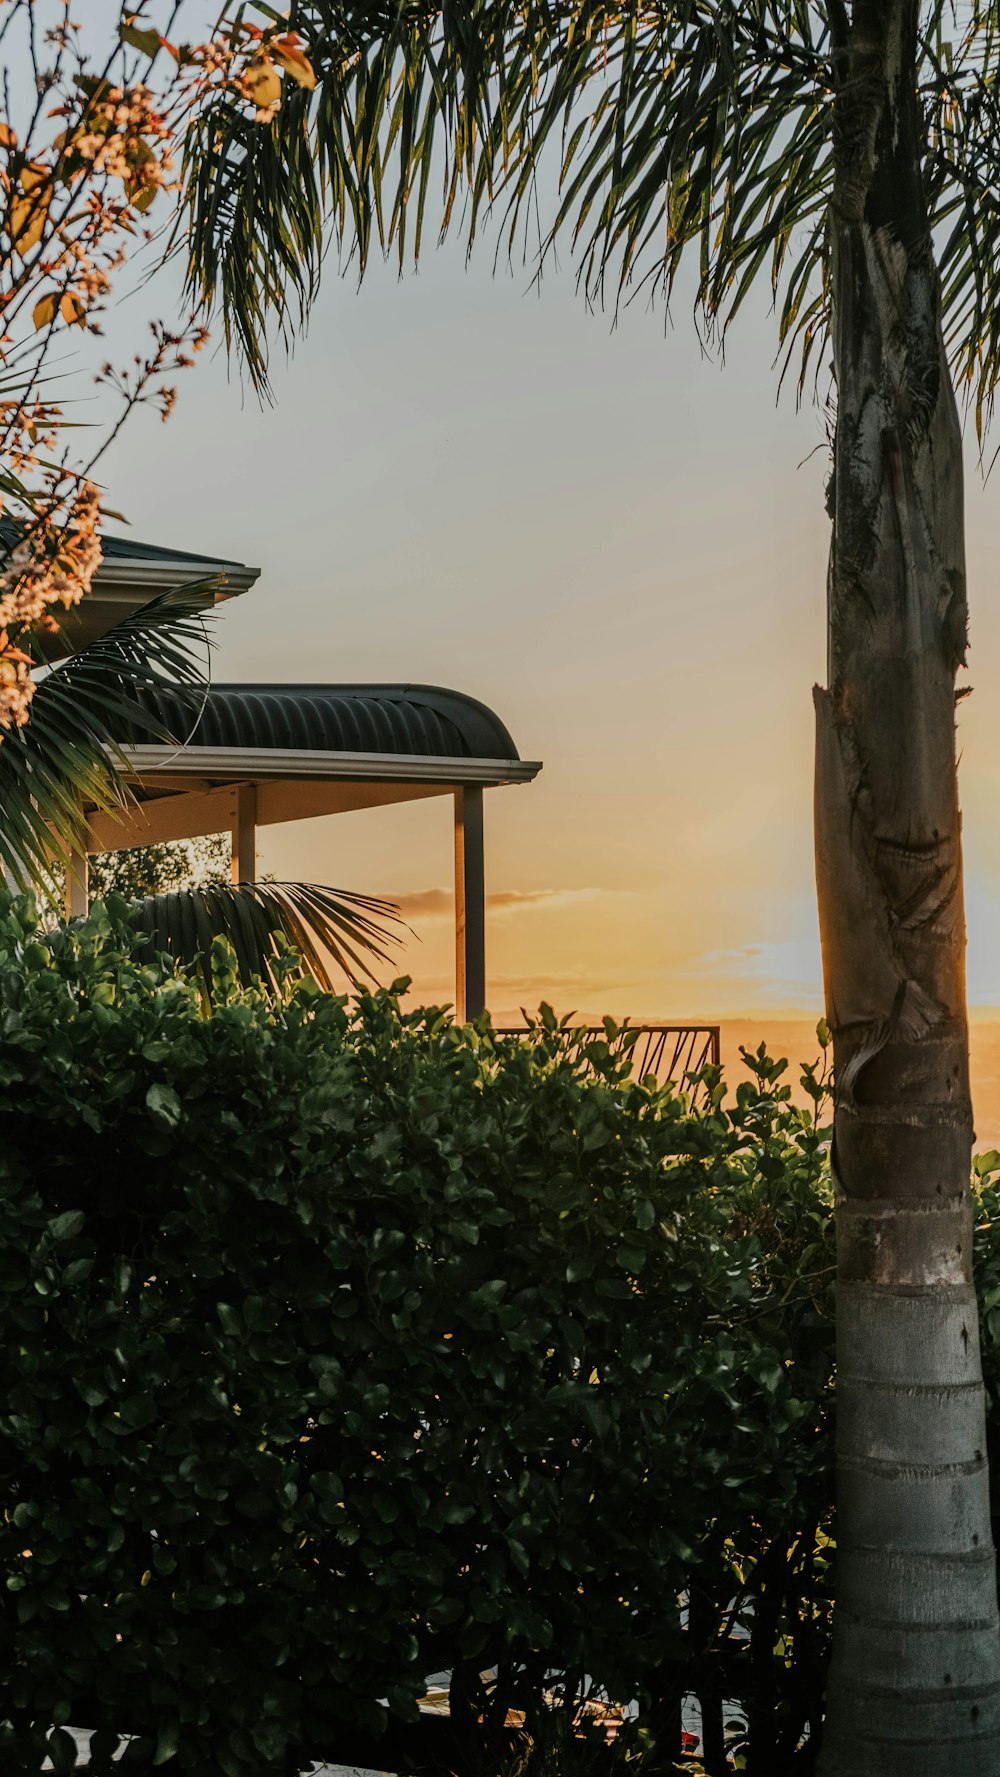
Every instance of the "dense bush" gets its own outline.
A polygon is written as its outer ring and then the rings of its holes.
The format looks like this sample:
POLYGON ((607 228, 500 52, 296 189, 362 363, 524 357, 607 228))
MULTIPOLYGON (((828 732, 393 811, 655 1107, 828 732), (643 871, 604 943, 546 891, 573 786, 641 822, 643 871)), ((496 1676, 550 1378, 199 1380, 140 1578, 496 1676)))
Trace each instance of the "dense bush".
POLYGON ((297 982, 278 1004, 239 989, 218 952, 216 1010, 164 960, 144 959, 113 900, 83 927, 38 938, 29 904, 0 902, 0 1462, 5 1510, 0 1545, 0 1759, 5 1770, 38 1771, 44 1742, 58 1771, 74 1762, 65 1722, 96 1726, 95 1766, 106 1770, 119 1730, 137 1734, 125 1762, 236 1777, 293 1770, 309 1755, 335 1757, 356 1733, 405 1732, 430 1673, 452 1670, 453 1730, 473 1771, 512 1709, 536 1713, 544 1693, 585 1682, 642 1702, 641 1733, 668 1770, 679 1747, 680 1694, 696 1688, 706 1704, 706 1755, 719 1766, 723 1697, 746 1697, 754 1769, 783 1770, 820 1703, 828 1609, 830 1242, 820 1131, 789 1105, 767 1060, 727 1110, 715 1076, 710 1109, 623 1076, 604 1044, 591 1045, 585 1068, 546 1013, 524 1044, 374 995, 350 1006, 297 982))

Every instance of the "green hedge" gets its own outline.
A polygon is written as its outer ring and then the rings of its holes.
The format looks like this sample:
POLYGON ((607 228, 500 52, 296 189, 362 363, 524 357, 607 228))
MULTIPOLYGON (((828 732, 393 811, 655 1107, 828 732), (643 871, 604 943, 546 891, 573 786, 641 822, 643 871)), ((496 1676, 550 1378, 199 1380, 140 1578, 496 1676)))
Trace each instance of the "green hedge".
POLYGON ((718 1766, 723 1696, 747 1699, 751 1769, 788 1769, 803 1729, 818 1722, 829 1614, 831 1241, 821 1131, 794 1109, 767 1059, 727 1109, 715 1077, 712 1110, 627 1078, 598 1043, 584 1068, 547 1012, 523 1044, 377 994, 351 1006, 297 983, 278 1004, 239 989, 220 949, 214 1012, 166 960, 144 960, 114 899, 81 928, 38 936, 30 903, 0 901, 0 1466, 3 1484, 0 1757, 4 1771, 72 1768, 67 1722, 97 1727, 94 1768, 107 1771, 119 1730, 136 1734, 125 1765, 249 1777, 336 1755, 352 1736, 408 1728, 429 1673, 452 1670, 453 1731, 474 1763, 501 1741, 509 1707, 535 1717, 546 1693, 590 1682, 642 1705, 639 1733, 668 1770, 679 1747, 679 1697, 696 1688, 705 1703, 707 1758, 718 1766), (477 1675, 498 1668, 489 1695, 477 1675))

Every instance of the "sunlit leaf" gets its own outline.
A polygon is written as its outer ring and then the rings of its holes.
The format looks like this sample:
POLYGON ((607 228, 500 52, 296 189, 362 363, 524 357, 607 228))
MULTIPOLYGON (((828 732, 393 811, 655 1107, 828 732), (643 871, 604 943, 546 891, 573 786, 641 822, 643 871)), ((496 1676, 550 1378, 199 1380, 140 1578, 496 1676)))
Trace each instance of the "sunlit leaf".
POLYGON ((300 86, 308 90, 315 90, 316 82, 315 70, 306 55, 299 48, 275 42, 270 45, 272 55, 281 68, 300 86))
POLYGON ((58 292, 52 292, 40 298, 35 304, 32 311, 33 324, 36 330, 52 324, 60 310, 60 297, 58 292))
POLYGON ((7 219, 7 227, 13 247, 24 257, 43 238, 51 199, 51 190, 44 187, 39 187, 29 193, 14 191, 11 195, 7 219))
POLYGON ((62 294, 59 303, 59 312, 63 319, 69 324, 83 325, 86 313, 85 306, 81 298, 75 292, 67 291, 62 294))
POLYGON ((281 97, 281 80, 272 62, 264 61, 249 68, 244 77, 244 83, 248 96, 259 109, 264 109, 275 103, 281 97))

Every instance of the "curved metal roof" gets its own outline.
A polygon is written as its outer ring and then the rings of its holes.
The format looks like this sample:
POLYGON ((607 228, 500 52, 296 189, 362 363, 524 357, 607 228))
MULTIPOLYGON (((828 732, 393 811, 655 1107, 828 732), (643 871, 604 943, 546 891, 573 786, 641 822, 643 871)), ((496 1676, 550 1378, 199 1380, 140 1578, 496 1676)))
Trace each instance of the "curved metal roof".
POLYGON ((515 761, 520 757, 507 728, 487 706, 464 694, 439 687, 409 684, 371 685, 343 684, 324 685, 224 684, 211 686, 199 718, 200 697, 182 693, 149 701, 177 741, 192 751, 202 747, 403 755, 446 759, 467 758, 515 761))

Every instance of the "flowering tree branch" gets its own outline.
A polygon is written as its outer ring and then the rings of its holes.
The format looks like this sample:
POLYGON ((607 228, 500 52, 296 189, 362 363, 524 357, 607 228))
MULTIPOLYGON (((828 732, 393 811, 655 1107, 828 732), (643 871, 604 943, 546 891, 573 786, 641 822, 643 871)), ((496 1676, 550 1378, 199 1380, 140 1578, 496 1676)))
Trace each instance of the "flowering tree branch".
POLYGON ((259 24, 247 19, 245 6, 208 41, 192 45, 174 41, 184 3, 122 7, 103 57, 94 58, 66 0, 0 0, 0 329, 0 737, 27 722, 33 690, 34 640, 57 627, 56 612, 86 597, 101 562, 101 495, 94 477, 99 460, 138 405, 153 406, 166 420, 177 398, 173 374, 189 366, 208 335, 196 317, 170 325, 153 321, 151 350, 123 368, 108 361, 95 379, 116 399, 114 413, 87 452, 75 447, 63 407, 50 397, 55 341, 72 329, 97 334, 115 281, 136 251, 153 238, 148 214, 160 195, 176 190, 175 155, 191 115, 208 101, 226 100, 267 123, 281 104, 283 73, 302 86, 312 83, 312 70, 293 37, 263 4, 259 24), (16 106, 11 93, 28 95, 16 106))

